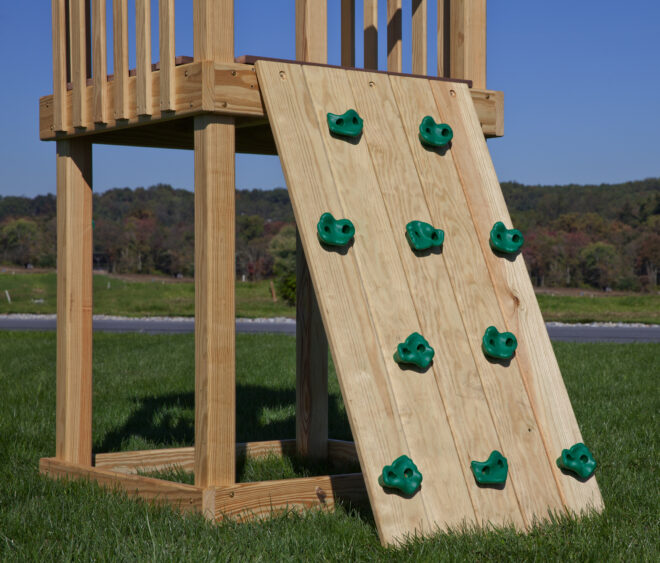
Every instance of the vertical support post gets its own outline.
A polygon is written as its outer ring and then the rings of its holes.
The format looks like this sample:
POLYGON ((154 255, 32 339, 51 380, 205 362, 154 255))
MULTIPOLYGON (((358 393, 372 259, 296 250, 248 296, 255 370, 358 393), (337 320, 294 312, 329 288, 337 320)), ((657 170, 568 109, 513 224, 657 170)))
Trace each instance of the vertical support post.
POLYGON ((474 88, 486 89, 486 0, 450 0, 450 24, 449 73, 451 77, 472 80, 474 88))
POLYGON ((450 31, 450 8, 451 0, 438 0, 437 7, 437 75, 440 77, 449 77, 449 55, 450 51, 449 47, 450 31))
POLYGON ((355 67, 355 0, 341 0, 341 66, 355 67))
POLYGON ((136 72, 137 91, 136 95, 137 115, 152 115, 152 83, 151 52, 151 6, 149 0, 136 0, 136 39, 137 43, 136 72))
MULTIPOLYGON (((194 117, 195 216, 195 484, 204 488, 233 484, 235 480, 236 407, 235 392, 235 123, 232 117, 209 115, 194 117)), ((233 62, 233 0, 194 0, 194 60, 233 62)))
POLYGON ((364 0, 364 60, 363 64, 365 69, 378 70, 378 0, 364 0))
POLYGON ((106 25, 106 0, 94 0, 92 11, 93 24, 92 28, 93 70, 93 120, 97 123, 108 123, 106 106, 108 98, 107 91, 107 48, 106 25))
POLYGON ((65 0, 52 0, 52 31, 53 53, 53 93, 54 115, 54 127, 55 131, 66 131, 68 119, 66 99, 68 66, 66 30, 68 17, 65 0))
POLYGON ((127 119, 129 115, 128 106, 128 82, 129 74, 128 39, 128 25, 127 0, 113 0, 113 51, 114 69, 113 73, 114 91, 114 116, 116 120, 127 119))
POLYGON ((87 66, 88 55, 87 50, 87 17, 85 0, 70 0, 69 8, 70 12, 71 55, 72 63, 71 76, 72 86, 73 128, 83 128, 87 126, 88 114, 86 90, 87 66))
POLYGON ((160 70, 160 109, 163 111, 172 111, 175 107, 175 77, 174 73, 175 63, 175 23, 174 0, 159 0, 159 38, 160 70))
POLYGON ((56 457, 62 461, 91 466, 92 376, 92 143, 84 139, 57 141, 57 333, 57 353, 56 366, 57 382, 56 405, 56 457))
MULTIPOLYGON (((321 459, 327 457, 328 426, 328 391, 327 387, 328 345, 320 313, 300 237, 297 232, 296 263, 296 425, 296 447, 299 455, 321 459)), ((326 0, 296 0, 296 58, 301 61, 327 63, 327 7, 326 0)))
POLYGON ((412 70, 413 74, 427 75, 427 67, 427 43, 427 4, 426 0, 413 0, 412 5, 412 70))
POLYGON ((391 72, 402 72, 402 0, 388 0, 387 5, 387 69, 391 72))

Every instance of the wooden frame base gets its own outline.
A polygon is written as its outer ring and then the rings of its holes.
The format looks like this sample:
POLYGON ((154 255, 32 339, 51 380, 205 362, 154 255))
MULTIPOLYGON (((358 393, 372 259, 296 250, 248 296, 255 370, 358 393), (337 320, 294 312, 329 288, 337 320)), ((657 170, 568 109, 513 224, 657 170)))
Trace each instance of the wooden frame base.
MULTIPOLYGON (((194 467, 194 447, 96 454, 93 467, 70 463, 54 458, 40 458, 40 473, 55 479, 79 479, 93 481, 111 490, 121 490, 128 494, 151 502, 168 504, 182 511, 202 512, 207 518, 218 521, 228 517, 244 520, 256 517, 264 517, 291 509, 298 510, 314 508, 332 509, 339 498, 358 503, 367 499, 362 473, 356 473, 318 476, 303 478, 241 483, 227 486, 205 488, 139 475, 138 471, 156 471, 171 467, 177 467, 189 471, 194 467)), ((293 439, 261 442, 240 443, 236 445, 236 457, 256 458, 271 455, 295 455, 297 442, 293 439)), ((339 440, 328 440, 329 460, 333 462, 358 462, 354 443, 339 440)))

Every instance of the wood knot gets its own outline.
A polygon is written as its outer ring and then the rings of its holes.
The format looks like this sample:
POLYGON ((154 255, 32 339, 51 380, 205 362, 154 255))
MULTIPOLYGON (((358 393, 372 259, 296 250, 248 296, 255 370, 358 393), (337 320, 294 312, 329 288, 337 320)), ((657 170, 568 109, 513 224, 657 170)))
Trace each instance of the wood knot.
POLYGON ((317 486, 315 491, 317 497, 321 503, 325 504, 327 496, 325 492, 321 487, 317 486))

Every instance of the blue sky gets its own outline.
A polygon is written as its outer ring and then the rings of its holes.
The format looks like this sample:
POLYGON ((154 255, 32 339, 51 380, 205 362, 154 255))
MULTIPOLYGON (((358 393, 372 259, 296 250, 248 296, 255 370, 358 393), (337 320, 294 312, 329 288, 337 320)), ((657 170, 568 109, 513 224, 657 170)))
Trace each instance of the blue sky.
MULTIPOLYGON (((660 2, 649 0, 595 0, 571 1, 490 0, 488 8, 488 87, 505 92, 505 137, 488 142, 500 181, 513 180, 531 184, 595 183, 624 181, 660 175, 660 32, 660 2)), ((38 141, 38 97, 52 92, 50 2, 46 0, 1 1, 0 6, 0 51, 4 58, 0 83, 0 141, 0 195, 36 195, 55 191, 55 144, 38 141)), ((146 186, 161 182, 192 190, 193 180, 193 152, 94 145, 94 189, 99 192, 113 187, 146 186)), ((237 54, 266 54, 273 57, 295 58, 294 0, 236 0, 235 50, 237 54)), ((277 157, 237 156, 237 188, 269 188, 285 185, 277 157)), ((192 54, 192 0, 177 0, 177 55, 192 54)), ((339 0, 328 0, 330 29, 328 50, 330 63, 339 64, 339 0)), ((409 70, 410 44, 409 30, 404 29, 404 70, 409 70)), ((411 0, 404 0, 404 22, 409 22, 411 0)), ((381 36, 380 62, 385 62, 385 36, 381 36)), ((429 22, 435 22, 435 2, 430 0, 429 22)), ((358 32, 357 63, 362 61, 361 36, 358 32)), ((359 1, 357 28, 362 26, 361 5, 359 1)), ((129 0, 129 14, 134 14, 134 0, 129 0)), ((133 66, 135 40, 130 43, 133 66)), ((435 69, 434 48, 429 65, 435 69)), ((379 29, 385 29, 383 12, 379 29)), ((387 3, 381 0, 381 13, 387 3)))

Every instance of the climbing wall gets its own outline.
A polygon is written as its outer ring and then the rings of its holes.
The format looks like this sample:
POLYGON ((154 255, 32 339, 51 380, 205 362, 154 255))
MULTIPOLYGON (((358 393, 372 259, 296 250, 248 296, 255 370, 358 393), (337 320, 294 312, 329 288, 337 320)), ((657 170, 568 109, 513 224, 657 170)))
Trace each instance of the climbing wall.
POLYGON ((561 452, 582 440, 521 255, 495 254, 488 241, 494 222, 511 223, 468 90, 464 84, 308 65, 257 61, 257 75, 280 156, 381 540, 388 545, 409 535, 468 525, 513 525, 522 530, 553 513, 603 507, 595 478, 583 480, 556 467, 561 452), (421 486, 412 496, 378 484, 384 467, 403 454, 410 457, 424 477, 421 486), (399 344, 416 331, 436 350, 432 364, 425 369, 399 364, 393 358, 399 344), (352 221, 356 233, 348 246, 321 245, 316 224, 324 212, 352 221), (491 326, 515 333, 519 345, 512 360, 487 358, 481 346, 485 329, 491 326), (406 238, 406 224, 417 219, 445 231, 444 245, 425 252, 413 251, 406 238), (505 485, 485 486, 477 482, 470 463, 486 461, 495 449, 509 462, 505 485), (452 127, 453 141, 443 148, 430 148, 419 141, 419 123, 427 115, 452 127), (364 121, 361 135, 354 137, 330 134, 327 112, 339 114, 353 107, 364 121))

